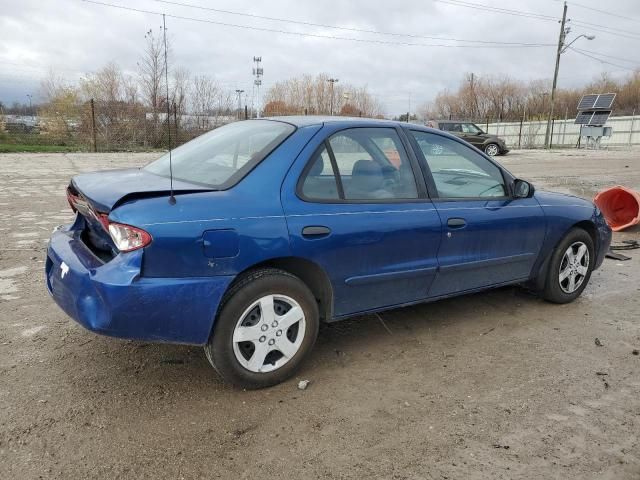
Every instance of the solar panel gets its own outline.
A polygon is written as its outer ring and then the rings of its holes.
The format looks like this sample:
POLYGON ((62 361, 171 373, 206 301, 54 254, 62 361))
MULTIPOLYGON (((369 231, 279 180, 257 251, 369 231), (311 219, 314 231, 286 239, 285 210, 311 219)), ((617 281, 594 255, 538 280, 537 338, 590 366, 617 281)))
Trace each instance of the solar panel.
POLYGON ((574 123, 577 124, 583 125, 587 125, 589 124, 594 112, 592 111, 588 111, 584 112, 579 112, 576 118, 574 123))
POLYGON ((585 110, 593 108, 599 95, 595 94, 591 94, 587 95, 584 95, 581 99, 578 105, 577 109, 580 110, 585 110))
POLYGON ((590 121, 589 125, 601 126, 605 124, 610 116, 611 112, 610 110, 606 110, 604 111, 597 111, 593 113, 593 116, 590 121))
POLYGON ((600 110, 596 111, 592 110, 587 111, 579 112, 575 120, 574 124, 597 126, 601 126, 605 124, 611 114, 611 110, 600 110))
POLYGON ((578 105, 577 110, 603 109, 610 109, 616 96, 616 93, 608 93, 604 94, 592 94, 584 95, 581 99, 578 105))
POLYGON ((610 109, 616 96, 616 93, 609 93, 605 94, 600 94, 596 100, 593 108, 600 109, 610 109))

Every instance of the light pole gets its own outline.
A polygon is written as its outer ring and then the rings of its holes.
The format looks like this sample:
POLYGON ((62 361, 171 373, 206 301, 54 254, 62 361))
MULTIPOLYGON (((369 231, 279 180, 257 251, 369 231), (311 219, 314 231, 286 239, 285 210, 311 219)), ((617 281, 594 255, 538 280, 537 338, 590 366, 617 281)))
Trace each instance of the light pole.
POLYGON ((32 107, 32 95, 30 94, 25 95, 28 97, 29 101, 29 112, 31 117, 33 118, 32 107))
POLYGON ((561 53, 565 53, 568 48, 575 42, 579 39, 584 37, 588 40, 593 40, 596 38, 595 35, 593 35, 581 34, 575 38, 570 42, 564 46, 561 52, 561 53))
POLYGON ((243 92, 244 94, 244 90, 240 89, 236 89, 235 91, 237 95, 238 106, 237 111, 238 112, 237 115, 238 121, 241 117, 241 96, 243 92))
POLYGON ((333 105, 334 85, 335 83, 339 82, 339 79, 335 78, 330 78, 326 80, 331 84, 330 95, 330 115, 333 115, 333 105))
POLYGON ((550 149, 550 132, 554 109, 556 88, 561 56, 567 49, 572 44, 581 37, 583 37, 589 40, 593 40, 596 37, 592 35, 580 35, 568 44, 565 44, 565 40, 570 31, 570 28, 565 26, 567 21, 567 1, 564 2, 562 20, 560 21, 561 25, 556 56, 556 60, 553 80, 550 101, 550 107, 547 121, 547 125, 545 135, 545 147, 550 149))

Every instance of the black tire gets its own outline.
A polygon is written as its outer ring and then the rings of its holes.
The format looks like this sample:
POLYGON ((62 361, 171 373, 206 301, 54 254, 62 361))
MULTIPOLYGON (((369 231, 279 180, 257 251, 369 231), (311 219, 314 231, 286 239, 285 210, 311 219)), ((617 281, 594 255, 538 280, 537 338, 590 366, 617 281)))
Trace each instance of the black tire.
POLYGON ((546 300, 553 303, 562 304, 571 302, 580 296, 589 282, 595 260, 593 239, 586 231, 580 228, 572 228, 559 243, 552 253, 546 275, 544 287, 542 292, 542 297, 546 300), (565 254, 570 246, 580 243, 586 245, 588 253, 587 266, 587 270, 579 286, 573 291, 569 293, 563 290, 560 279, 560 272, 565 254))
POLYGON ((307 286, 297 277, 281 270, 267 268, 251 271, 239 278, 226 293, 219 310, 210 339, 204 348, 208 360, 225 381, 238 387, 246 389, 255 389, 269 387, 285 381, 295 373, 314 346, 319 328, 319 313, 316 299, 307 286), (267 295, 284 295, 296 301, 302 309, 305 319, 305 326, 303 338, 298 350, 285 364, 275 370, 268 372, 252 372, 242 365, 234 353, 233 335, 241 316, 253 303, 267 295))
POLYGON ((492 156, 496 156, 500 154, 500 148, 498 144, 494 143, 489 143, 484 147, 484 151, 487 155, 492 156), (490 153, 491 151, 495 151, 495 153, 490 153))

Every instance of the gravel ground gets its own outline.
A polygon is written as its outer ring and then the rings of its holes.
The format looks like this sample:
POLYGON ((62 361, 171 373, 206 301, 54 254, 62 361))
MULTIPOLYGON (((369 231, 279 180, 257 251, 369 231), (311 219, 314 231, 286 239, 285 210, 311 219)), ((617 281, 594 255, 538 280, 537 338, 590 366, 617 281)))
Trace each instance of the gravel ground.
MULTIPOLYGON (((640 251, 629 252, 633 259, 624 263, 607 259, 579 300, 565 306, 550 305, 515 287, 388 312, 382 316, 384 324, 373 315, 323 327, 315 350, 297 378, 268 390, 245 392, 225 386, 209 366, 200 348, 125 341, 93 335, 66 317, 45 292, 43 273, 46 240, 53 226, 72 220, 63 192, 70 176, 79 172, 144 164, 156 154, 0 154, 0 478, 216 478, 547 479, 640 479, 640 357, 632 353, 640 347, 640 251), (296 388, 300 379, 311 380, 306 391, 296 388)), ((623 184, 640 190, 639 151, 565 151, 515 151, 500 159, 516 174, 542 187, 590 197, 603 186, 623 184)), ((640 237, 640 228, 614 236, 614 241, 640 237)))

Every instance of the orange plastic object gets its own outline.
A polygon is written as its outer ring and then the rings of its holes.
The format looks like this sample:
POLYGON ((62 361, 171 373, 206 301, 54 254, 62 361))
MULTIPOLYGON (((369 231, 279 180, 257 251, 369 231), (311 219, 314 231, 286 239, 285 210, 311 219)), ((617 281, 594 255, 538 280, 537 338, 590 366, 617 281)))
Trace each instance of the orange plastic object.
POLYGON ((614 186, 606 189, 598 193, 594 198, 594 203, 602 212, 607 222, 613 231, 620 231, 631 226, 636 225, 640 223, 640 192, 635 191, 622 186, 614 186))

